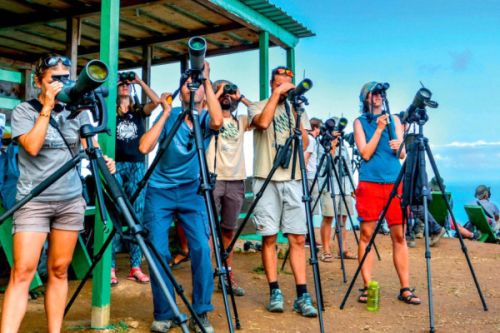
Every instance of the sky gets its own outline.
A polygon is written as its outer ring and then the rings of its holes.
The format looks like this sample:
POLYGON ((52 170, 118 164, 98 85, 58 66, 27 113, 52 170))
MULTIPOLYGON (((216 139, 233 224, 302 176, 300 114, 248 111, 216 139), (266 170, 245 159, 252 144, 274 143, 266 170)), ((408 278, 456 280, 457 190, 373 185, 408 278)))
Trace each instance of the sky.
MULTIPOLYGON (((298 79, 310 78, 315 85, 308 93, 309 103, 307 115, 325 119, 331 116, 343 115, 349 119, 349 129, 359 113, 359 90, 366 81, 389 82, 391 86, 387 94, 392 114, 407 109, 422 82, 433 93, 433 99, 439 103, 438 109, 428 109, 429 121, 424 127, 424 133, 428 138, 441 174, 447 181, 500 182, 500 138, 499 131, 500 112, 495 92, 500 83, 500 1, 492 0, 474 1, 470 0, 368 1, 312 0, 306 1, 284 0, 270 0, 276 5, 312 30, 317 36, 302 39, 296 48, 296 75, 298 79)), ((256 101, 259 97, 258 51, 250 51, 227 56, 209 57, 212 80, 224 78, 235 82, 249 99, 256 101)), ((179 65, 153 66, 151 87, 158 92, 173 91, 179 76, 179 65)), ((270 68, 286 63, 286 54, 282 48, 272 48, 270 52, 270 68)), ((246 145, 247 164, 251 170, 252 146, 250 136, 246 145)), ((241 108, 239 112, 247 112, 241 108)))

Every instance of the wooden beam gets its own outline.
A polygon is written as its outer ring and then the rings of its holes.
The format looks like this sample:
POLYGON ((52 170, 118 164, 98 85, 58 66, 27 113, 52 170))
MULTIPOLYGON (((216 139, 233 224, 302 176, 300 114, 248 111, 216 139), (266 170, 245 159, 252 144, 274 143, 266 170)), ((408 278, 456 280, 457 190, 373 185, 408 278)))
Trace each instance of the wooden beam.
MULTIPOLYGON (((231 54, 253 50, 259 49, 259 43, 253 43, 251 44, 239 45, 239 46, 223 49, 214 50, 207 54, 207 59, 213 56, 217 56, 222 55, 231 54)), ((161 65, 175 63, 179 63, 185 56, 187 60, 187 55, 182 55, 178 57, 165 59, 152 60, 152 66, 161 65)), ((133 62, 127 62, 120 66, 120 70, 127 70, 139 68, 138 67, 137 63, 133 62)), ((270 42, 270 47, 277 46, 270 42)), ((186 64, 186 69, 188 66, 186 64)))
POLYGON ((292 77, 292 82, 295 83, 296 74, 295 71, 295 49, 293 48, 289 48, 287 49, 286 50, 286 63, 288 68, 291 69, 294 74, 295 74, 293 78, 292 77))
POLYGON ((298 44, 299 38, 294 35, 268 18, 247 6, 239 0, 195 0, 197 2, 224 15, 232 20, 236 21, 249 28, 255 31, 268 31, 273 42, 285 48, 294 47, 298 44))
MULTIPOLYGON (((148 38, 132 40, 132 39, 119 43, 119 48, 120 50, 129 48, 140 47, 144 45, 150 45, 162 43, 179 41, 193 36, 201 36, 218 33, 227 32, 242 28, 241 24, 233 23, 232 24, 216 27, 210 27, 196 30, 188 31, 184 31, 177 33, 164 36, 156 36, 148 38)), ((99 45, 94 47, 79 47, 79 55, 93 54, 99 51, 99 45)))
MULTIPOLYGON (((78 2, 78 3, 72 5, 71 10, 63 10, 55 12, 48 5, 46 10, 39 10, 33 14, 16 14, 12 13, 7 16, 2 16, 2 20, 0 22, 0 29, 8 27, 10 28, 34 24, 42 24, 51 21, 58 21, 66 19, 68 17, 84 17, 96 15, 99 15, 101 11, 101 5, 98 3, 94 5, 87 5, 78 2)), ((167 0, 121 0, 121 9, 141 8, 141 7, 153 5, 157 3, 163 3, 167 0)))
MULTIPOLYGON (((141 77, 144 82, 149 86, 151 85, 151 76, 152 54, 152 46, 148 46, 144 45, 142 49, 142 72, 141 77)), ((144 90, 142 88, 141 101, 144 104, 148 102, 148 98, 144 90)))
POLYGON ((70 59, 72 63, 70 71, 70 76, 72 79, 76 79, 77 70, 78 46, 80 44, 81 28, 81 23, 80 18, 76 17, 68 17, 66 23, 67 21, 66 36, 66 54, 70 59))

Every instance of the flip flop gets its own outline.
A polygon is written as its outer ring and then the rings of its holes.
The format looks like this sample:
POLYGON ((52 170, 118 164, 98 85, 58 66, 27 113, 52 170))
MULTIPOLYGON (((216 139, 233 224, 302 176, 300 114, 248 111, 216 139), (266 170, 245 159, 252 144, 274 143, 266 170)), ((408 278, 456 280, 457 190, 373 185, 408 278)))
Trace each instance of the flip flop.
POLYGON ((320 256, 320 260, 324 262, 331 262, 333 261, 333 257, 332 253, 322 253, 320 256))

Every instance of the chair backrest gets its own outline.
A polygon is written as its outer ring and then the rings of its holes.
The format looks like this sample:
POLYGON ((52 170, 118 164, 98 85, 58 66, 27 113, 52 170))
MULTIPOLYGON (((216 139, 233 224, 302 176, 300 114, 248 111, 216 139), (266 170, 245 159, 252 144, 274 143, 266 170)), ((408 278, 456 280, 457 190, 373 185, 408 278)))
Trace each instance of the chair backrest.
POLYGON ((481 233, 488 236, 484 241, 491 242, 496 242, 496 237, 491 227, 488 222, 488 220, 481 206, 475 205, 465 205, 464 208, 468 216, 470 222, 475 226, 476 226, 481 233))
MULTIPOLYGON (((442 195, 442 192, 432 192, 432 199, 429 203, 428 209, 434 218, 441 226, 445 226, 445 224, 448 214, 446 203, 442 195)), ((451 192, 445 192, 449 202, 451 199, 451 192)))

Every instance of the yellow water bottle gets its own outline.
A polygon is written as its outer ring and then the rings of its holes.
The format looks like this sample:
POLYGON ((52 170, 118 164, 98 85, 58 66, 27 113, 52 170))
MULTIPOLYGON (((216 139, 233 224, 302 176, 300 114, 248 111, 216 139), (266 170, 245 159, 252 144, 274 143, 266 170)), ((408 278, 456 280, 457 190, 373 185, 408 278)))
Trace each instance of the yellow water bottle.
POLYGON ((379 285, 377 281, 370 281, 368 284, 368 289, 367 306, 367 310, 371 312, 375 312, 379 310, 380 293, 380 289, 379 285))

